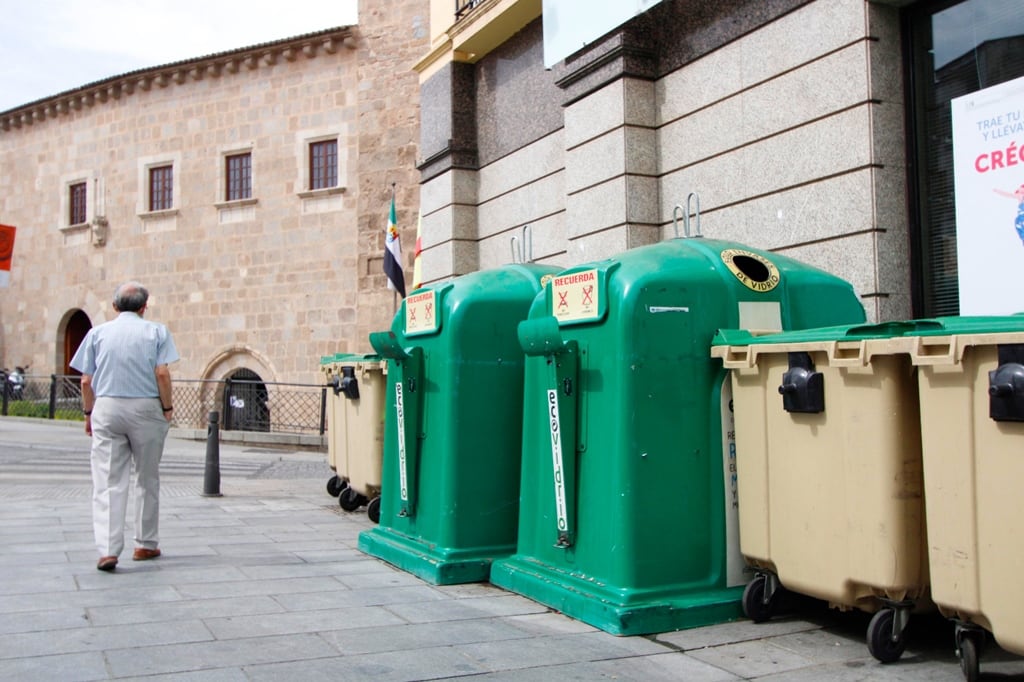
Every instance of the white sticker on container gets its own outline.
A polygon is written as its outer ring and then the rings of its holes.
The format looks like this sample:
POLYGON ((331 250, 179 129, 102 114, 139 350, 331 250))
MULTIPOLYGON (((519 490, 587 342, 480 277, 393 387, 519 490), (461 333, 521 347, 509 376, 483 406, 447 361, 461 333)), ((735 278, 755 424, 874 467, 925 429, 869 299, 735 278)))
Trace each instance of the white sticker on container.
POLYGON ((405 331, 406 335, 426 334, 438 330, 436 299, 436 292, 432 289, 408 295, 405 300, 405 331))
POLYGON ((557 391, 553 390, 547 390, 547 398, 553 468, 553 474, 557 530, 561 533, 565 533, 568 529, 568 525, 564 469, 557 391))
POLYGON ((741 329, 761 331, 782 331, 781 308, 779 301, 739 301, 738 306, 739 325, 741 329))
POLYGON ((401 381, 395 383, 396 397, 397 436, 398 444, 400 487, 400 499, 404 502, 408 502, 408 480, 406 468, 406 452, 403 397, 403 389, 401 381))
POLYGON ((551 281, 552 307, 551 314, 561 323, 586 320, 597 320, 600 316, 600 292, 598 284, 598 274, 596 269, 555 276, 551 281))
POLYGON ((733 411, 731 376, 727 372, 721 388, 721 408, 722 444, 724 491, 724 520, 726 547, 726 587, 745 585, 752 578, 740 550, 739 537, 739 511, 737 457, 735 434, 735 421, 733 411))

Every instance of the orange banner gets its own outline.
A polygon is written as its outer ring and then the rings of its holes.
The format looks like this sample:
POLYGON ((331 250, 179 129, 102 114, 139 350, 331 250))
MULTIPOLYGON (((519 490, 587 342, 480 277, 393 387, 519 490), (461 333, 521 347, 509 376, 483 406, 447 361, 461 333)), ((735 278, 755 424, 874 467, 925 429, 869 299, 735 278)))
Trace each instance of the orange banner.
POLYGON ((9 275, 11 268, 16 229, 14 226, 4 225, 0 224, 0 286, 7 286, 9 282, 9 275))

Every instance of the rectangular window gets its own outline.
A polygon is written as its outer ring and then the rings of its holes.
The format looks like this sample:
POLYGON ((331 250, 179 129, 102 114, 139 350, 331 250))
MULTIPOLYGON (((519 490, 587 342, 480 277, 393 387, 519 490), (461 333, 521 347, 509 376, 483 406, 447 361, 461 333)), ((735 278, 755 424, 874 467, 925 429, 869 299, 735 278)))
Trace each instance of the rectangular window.
POLYGON ((69 185, 69 225, 79 225, 87 222, 87 182, 80 182, 69 185))
POLYGON ((338 149, 337 140, 330 140, 326 141, 314 142, 309 145, 310 181, 309 189, 314 190, 334 187, 338 186, 338 149))
POLYGON ((249 199, 252 195, 251 153, 246 153, 225 156, 225 200, 229 201, 249 199))
POLYGON ((913 97, 909 114, 913 158, 911 184, 915 193, 912 235, 914 294, 913 310, 916 317, 958 315, 960 310, 951 100, 1024 75, 1024 19, 1019 0, 960 0, 959 2, 919 3, 910 6, 907 17, 910 34, 910 68, 913 97))
POLYGON ((149 168, 149 211, 170 210, 173 206, 173 165, 149 168))

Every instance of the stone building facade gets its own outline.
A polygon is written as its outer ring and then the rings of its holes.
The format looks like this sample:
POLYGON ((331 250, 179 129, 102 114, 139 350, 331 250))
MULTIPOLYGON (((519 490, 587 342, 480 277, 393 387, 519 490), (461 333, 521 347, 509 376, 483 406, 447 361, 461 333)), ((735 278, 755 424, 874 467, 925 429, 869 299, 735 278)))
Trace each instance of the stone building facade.
POLYGON ((597 260, 633 247, 673 238, 699 205, 701 233, 795 256, 851 281, 873 321, 957 313, 957 263, 949 105, 952 98, 1024 75, 1020 49, 1024 17, 1010 0, 634 0, 641 12, 545 68, 543 0, 449 0, 377 0, 362 3, 359 25, 117 76, 0 114, 0 222, 19 227, 11 286, 0 291, 0 363, 61 373, 83 330, 110 317, 109 293, 124 278, 142 279, 154 292, 153 316, 172 326, 185 355, 178 376, 218 379, 245 368, 267 381, 317 381, 320 355, 368 350, 367 333, 387 326, 397 305, 381 270, 385 216, 394 186, 408 277, 417 214, 422 216, 423 281, 436 282, 522 257, 565 266, 597 260), (338 140, 338 187, 309 191, 306 167, 309 142, 338 140), (252 154, 253 199, 227 202, 222 192, 225 159, 242 151, 252 154), (145 174, 161 164, 173 166, 175 202, 169 211, 148 211, 145 174), (70 187, 85 183, 88 213, 80 223, 69 223, 70 187), (531 246, 528 254, 512 254, 513 239, 531 246))
MULTIPOLYGON (((637 7, 635 15, 545 67, 545 22, 564 25, 574 19, 543 12, 583 4, 517 0, 465 0, 431 0, 431 46, 417 65, 421 82, 423 269, 427 282, 508 262, 511 240, 529 225, 534 260, 568 266, 590 262, 681 234, 680 216, 699 213, 702 234, 783 253, 836 274, 853 283, 871 320, 884 320, 958 312, 949 98, 1024 75, 1024 62, 1011 48, 1024 32, 1018 8, 1009 0, 631 0, 616 5, 637 7), (941 51, 960 58, 945 65, 935 58, 941 51)), ((610 11, 608 5, 594 4, 592 15, 610 11)))
POLYGON ((418 203, 418 77, 411 67, 428 46, 426 3, 420 0, 363 3, 358 26, 338 28, 119 75, 0 113, 0 222, 18 227, 9 289, 0 289, 0 357, 6 366, 30 364, 32 373, 66 373, 68 361, 87 329, 113 317, 110 299, 117 283, 134 278, 152 291, 148 316, 170 326, 183 359, 173 370, 180 379, 222 379, 242 368, 268 382, 321 383, 320 356, 341 352, 370 352, 368 333, 388 327, 395 308, 394 294, 386 288, 382 259, 388 210, 394 190, 406 261, 411 267, 418 203), (229 194, 227 177, 238 162, 250 166, 251 192, 229 194), (153 204, 153 172, 170 168, 170 205, 153 204), (326 166, 337 175, 312 179, 326 166))
POLYGON ((419 65, 422 77, 424 275, 427 280, 492 266, 508 260, 510 237, 529 224, 535 260, 568 265, 598 260, 633 247, 675 237, 689 194, 691 215, 699 202, 702 234, 781 252, 830 271, 852 282, 872 319, 887 319, 911 314, 903 148, 903 99, 897 10, 860 0, 784 0, 705 3, 665 0, 548 69, 543 65, 544 35, 539 2, 482 2, 445 31, 433 31, 434 49, 419 65), (486 24, 514 19, 522 23, 483 54, 479 35, 486 24))

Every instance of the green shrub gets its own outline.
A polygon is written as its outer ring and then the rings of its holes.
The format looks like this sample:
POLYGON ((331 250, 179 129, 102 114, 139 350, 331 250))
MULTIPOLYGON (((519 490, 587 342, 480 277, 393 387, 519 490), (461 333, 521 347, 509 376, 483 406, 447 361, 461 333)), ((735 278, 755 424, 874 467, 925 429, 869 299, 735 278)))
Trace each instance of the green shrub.
POLYGON ((48 418, 49 414, 49 408, 48 404, 21 400, 23 401, 12 401, 8 403, 8 416, 12 416, 42 418, 48 418))
MULTIPOLYGON (((25 400, 9 401, 7 416, 36 418, 49 419, 49 405, 45 402, 25 400)), ((54 420, 84 421, 84 417, 79 406, 71 408, 65 405, 57 408, 54 416, 54 420)))

